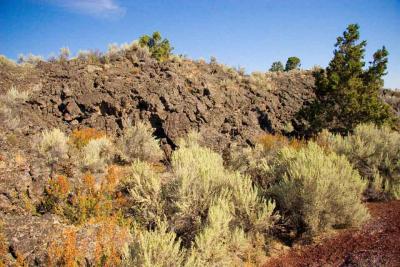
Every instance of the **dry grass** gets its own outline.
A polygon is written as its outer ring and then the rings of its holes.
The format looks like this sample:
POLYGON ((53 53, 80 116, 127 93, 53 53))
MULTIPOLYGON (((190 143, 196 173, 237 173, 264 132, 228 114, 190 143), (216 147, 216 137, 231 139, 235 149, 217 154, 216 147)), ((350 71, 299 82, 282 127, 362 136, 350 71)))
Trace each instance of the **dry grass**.
POLYGON ((5 56, 4 55, 0 55, 0 66, 15 67, 17 66, 16 62, 13 62, 15 61, 9 59, 5 56))
POLYGON ((25 91, 21 91, 17 90, 13 85, 7 92, 6 95, 1 96, 0 101, 1 99, 1 102, 8 106, 10 106, 25 102, 29 99, 29 92, 25 91))
POLYGON ((256 88, 262 90, 270 91, 272 89, 272 85, 271 80, 269 75, 266 75, 266 73, 256 72, 252 72, 249 79, 250 84, 254 86, 256 88))

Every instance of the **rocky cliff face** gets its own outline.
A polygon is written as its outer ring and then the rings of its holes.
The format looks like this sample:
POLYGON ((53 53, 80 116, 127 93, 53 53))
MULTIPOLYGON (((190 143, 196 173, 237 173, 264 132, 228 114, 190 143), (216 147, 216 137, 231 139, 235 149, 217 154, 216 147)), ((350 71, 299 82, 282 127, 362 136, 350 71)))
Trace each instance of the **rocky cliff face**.
POLYGON ((299 109, 306 103, 312 101, 314 80, 310 72, 271 73, 250 76, 242 74, 218 64, 209 64, 182 59, 163 63, 159 63, 150 58, 133 61, 128 56, 118 58, 107 64, 91 64, 78 60, 60 63, 40 63, 33 71, 22 74, 15 70, 0 69, 1 89, 3 93, 13 85, 22 90, 32 90, 29 101, 20 108, 24 129, 28 134, 50 127, 59 127, 69 130, 79 127, 92 127, 105 130, 110 134, 118 134, 127 122, 141 120, 150 122, 166 151, 176 146, 177 139, 192 130, 201 132, 211 147, 221 151, 231 142, 252 143, 257 136, 265 132, 280 132, 289 124, 299 109))

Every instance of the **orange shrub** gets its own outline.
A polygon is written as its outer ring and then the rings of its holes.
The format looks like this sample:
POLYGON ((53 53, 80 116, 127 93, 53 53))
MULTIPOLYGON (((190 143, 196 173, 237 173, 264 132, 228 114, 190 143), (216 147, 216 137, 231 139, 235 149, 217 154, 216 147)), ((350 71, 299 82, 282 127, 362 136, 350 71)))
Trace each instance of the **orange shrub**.
POLYGON ((294 138, 289 140, 289 146, 295 149, 296 150, 298 150, 306 146, 307 142, 304 140, 294 138))
POLYGON ((167 170, 166 169, 165 165, 159 162, 155 163, 151 163, 151 167, 154 172, 159 173, 163 173, 167 170))
POLYGON ((130 203, 128 197, 121 192, 117 192, 115 196, 114 207, 119 210, 123 210, 124 209, 132 207, 130 205, 130 203))
POLYGON ((303 140, 298 139, 294 138, 290 139, 282 135, 276 134, 277 135, 270 134, 266 134, 261 136, 258 139, 258 143, 262 145, 265 149, 269 150, 274 149, 281 148, 285 146, 289 146, 297 150, 303 147, 307 143, 303 140))
POLYGON ((26 259, 21 255, 22 254, 18 251, 15 252, 16 256, 16 262, 15 267, 27 267, 29 266, 27 262, 26 263, 26 259))
POLYGON ((88 144, 90 140, 97 139, 101 138, 105 136, 105 134, 103 131, 99 131, 93 128, 83 128, 85 129, 78 130, 74 130, 71 135, 70 139, 73 145, 74 145, 79 149, 83 148, 84 146, 88 144))
POLYGON ((53 241, 48 248, 48 262, 49 266, 59 266, 74 267, 81 266, 84 262, 84 257, 78 247, 76 235, 76 230, 68 229, 64 231, 64 239, 61 244, 53 241))
POLYGON ((51 211, 57 214, 62 214, 64 211, 64 203, 68 196, 71 191, 70 184, 68 180, 65 176, 60 175, 56 177, 51 179, 50 179, 45 189, 45 193, 44 197, 39 206, 39 210, 51 211))
POLYGON ((282 135, 264 134, 257 139, 258 143, 262 145, 265 149, 269 150, 274 148, 283 146, 287 144, 288 144, 288 139, 282 135))
POLYGON ((68 209, 67 216, 73 223, 77 224, 81 224, 93 218, 105 218, 112 215, 113 208, 113 204, 112 200, 109 196, 101 194, 100 192, 82 191, 78 191, 72 198, 69 204, 68 209))
POLYGON ((117 166, 113 165, 108 168, 107 173, 102 182, 101 187, 101 191, 104 192, 110 193, 114 192, 117 185, 121 176, 121 169, 117 166))
POLYGON ((78 230, 77 228, 71 229, 65 229, 61 242, 54 241, 49 244, 47 252, 48 256, 48 266, 62 266, 71 267, 86 266, 85 256, 89 256, 89 266, 99 266, 106 267, 121 266, 122 262, 124 247, 128 242, 130 236, 128 227, 120 223, 118 216, 112 216, 107 218, 99 219, 90 222, 80 229, 90 229, 85 231, 85 242, 78 242, 77 236, 78 230), (94 251, 87 249, 89 245, 85 244, 87 240, 95 244, 94 251), (85 255, 86 252, 92 255, 85 255))
POLYGON ((63 199, 67 197, 70 191, 70 185, 68 180, 65 176, 59 175, 55 178, 50 180, 49 183, 48 190, 47 188, 47 193, 52 195, 58 198, 63 199))
POLYGON ((117 187, 121 176, 121 168, 114 166, 110 166, 105 176, 101 180, 98 186, 96 184, 96 178, 92 173, 88 172, 83 175, 78 183, 71 186, 68 179, 64 176, 59 175, 55 178, 50 180, 45 190, 45 194, 38 208, 40 212, 51 212, 63 216, 70 221, 70 223, 78 225, 94 220, 94 221, 116 215, 121 210, 127 207, 128 200, 120 191, 118 195, 117 187))
POLYGON ((82 190, 94 193, 95 191, 95 177, 89 172, 86 172, 82 178, 83 185, 81 189, 82 190))
POLYGON ((122 252, 123 248, 122 245, 126 243, 129 235, 129 231, 127 227, 121 226, 119 224, 119 220, 118 216, 112 216, 105 219, 100 225, 96 234, 95 259, 96 266, 106 266, 104 267, 120 266, 122 261, 122 252))

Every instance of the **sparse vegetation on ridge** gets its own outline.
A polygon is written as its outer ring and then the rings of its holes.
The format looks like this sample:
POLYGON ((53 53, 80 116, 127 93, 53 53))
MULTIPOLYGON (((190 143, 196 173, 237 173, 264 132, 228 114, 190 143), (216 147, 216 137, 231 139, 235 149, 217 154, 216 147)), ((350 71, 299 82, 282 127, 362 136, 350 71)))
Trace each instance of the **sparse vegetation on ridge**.
POLYGON ((152 56, 153 57, 159 61, 162 62, 168 59, 173 49, 170 45, 169 40, 167 39, 162 39, 161 34, 158 32, 154 32, 151 36, 147 35, 143 35, 139 40, 139 45, 143 47, 148 47, 149 50, 152 56))
POLYGON ((280 72, 284 71, 284 67, 282 63, 283 62, 278 61, 277 62, 273 62, 269 70, 269 71, 274 72, 280 72))
POLYGON ((20 121, 20 117, 18 108, 20 104, 22 104, 29 100, 30 95, 28 91, 17 90, 13 85, 4 95, 0 95, 0 119, 3 118, 5 123, 9 129, 13 130, 18 132, 21 126, 20 121))
POLYGON ((299 58, 297 57, 289 57, 287 60, 285 67, 285 71, 290 71, 295 70, 299 68, 301 64, 299 63, 301 62, 299 58))

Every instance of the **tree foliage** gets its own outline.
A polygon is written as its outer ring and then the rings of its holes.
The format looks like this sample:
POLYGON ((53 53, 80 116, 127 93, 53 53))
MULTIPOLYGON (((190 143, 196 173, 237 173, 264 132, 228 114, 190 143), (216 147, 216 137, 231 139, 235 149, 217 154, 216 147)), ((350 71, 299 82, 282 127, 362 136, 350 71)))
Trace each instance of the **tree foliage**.
POLYGON ((297 57, 289 57, 286 63, 285 70, 285 71, 289 71, 294 70, 299 68, 301 64, 299 63, 301 62, 299 58, 297 57))
POLYGON ((277 61, 275 62, 273 62, 269 70, 269 71, 274 72, 280 72, 284 71, 284 67, 282 63, 283 62, 277 61))
POLYGON ((152 56, 153 57, 159 61, 162 62, 168 59, 173 49, 173 47, 171 47, 168 39, 163 39, 160 33, 159 32, 155 32, 151 35, 153 36, 145 35, 141 36, 139 40, 139 45, 142 47, 148 47, 152 56))
POLYGON ((335 45, 334 56, 328 67, 315 73, 317 90, 317 100, 303 115, 307 116, 310 123, 308 131, 314 132, 318 132, 324 128, 329 129, 334 132, 345 133, 352 130, 356 125, 361 123, 372 122, 380 125, 394 120, 388 105, 383 102, 378 95, 383 84, 383 77, 386 73, 388 58, 388 52, 384 46, 373 54, 373 60, 367 69, 364 68, 365 64, 364 59, 366 41, 359 42, 360 35, 358 24, 350 24, 342 36, 338 37, 335 45))

